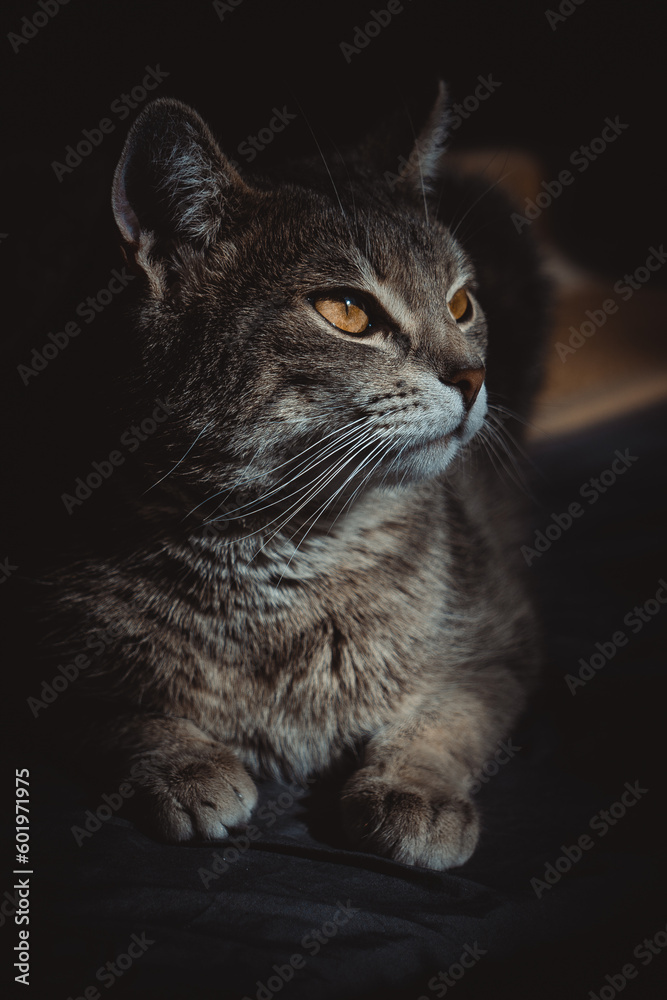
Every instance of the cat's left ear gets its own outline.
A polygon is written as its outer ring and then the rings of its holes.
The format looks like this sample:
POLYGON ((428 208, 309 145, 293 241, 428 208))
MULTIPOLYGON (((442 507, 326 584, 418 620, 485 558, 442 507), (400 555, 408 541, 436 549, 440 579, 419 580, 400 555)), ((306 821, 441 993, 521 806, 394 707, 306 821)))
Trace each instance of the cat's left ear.
POLYGON ((443 163, 451 120, 448 95, 445 83, 439 80, 437 96, 426 121, 416 140, 411 153, 400 172, 400 185, 419 195, 436 192, 443 170, 443 163))
POLYGON ((151 102, 138 117, 130 131, 114 175, 112 205, 115 218, 124 241, 126 254, 148 273, 160 271, 160 263, 176 246, 186 244, 202 249, 212 244, 249 189, 220 150, 208 127, 196 112, 181 102, 164 98, 151 102))

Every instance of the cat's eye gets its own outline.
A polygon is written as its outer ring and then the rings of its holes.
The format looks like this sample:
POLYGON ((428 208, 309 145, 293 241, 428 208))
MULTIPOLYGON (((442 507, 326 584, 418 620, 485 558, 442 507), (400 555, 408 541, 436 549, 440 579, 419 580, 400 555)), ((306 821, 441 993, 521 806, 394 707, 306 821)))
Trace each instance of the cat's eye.
POLYGON ((472 311, 471 303, 465 288, 460 288, 452 297, 447 304, 450 313, 454 319, 458 322, 468 318, 472 311))
POLYGON ((357 336, 367 332, 370 326, 370 317, 355 297, 351 295, 344 294, 333 296, 322 296, 313 300, 314 308, 331 324, 343 332, 357 336))

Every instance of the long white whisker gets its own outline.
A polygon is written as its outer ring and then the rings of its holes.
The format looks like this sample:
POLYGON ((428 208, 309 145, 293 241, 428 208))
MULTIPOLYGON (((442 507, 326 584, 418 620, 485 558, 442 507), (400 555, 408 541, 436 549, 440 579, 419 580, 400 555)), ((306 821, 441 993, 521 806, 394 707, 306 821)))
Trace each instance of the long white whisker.
MULTIPOLYGON (((222 519, 226 520, 233 519, 232 515, 243 516, 237 512, 252 508, 252 514, 274 505, 278 500, 272 502, 264 507, 257 508, 256 504, 262 502, 272 495, 281 494, 280 501, 296 495, 302 491, 303 487, 283 497, 282 492, 290 483, 301 478, 328 458, 345 448, 362 440, 368 432, 368 427, 362 427, 346 433, 343 437, 348 439, 330 443, 322 453, 308 459, 309 464, 302 470, 283 483, 284 477, 268 492, 224 514, 219 518, 212 518, 203 523, 209 523, 213 521, 222 519)), ((327 475, 329 470, 322 471, 317 478, 327 475)))
MULTIPOLYGON (((544 479, 546 478, 544 473, 525 450, 506 425, 505 421, 507 417, 520 420, 528 427, 528 422, 523 420, 519 415, 506 408, 494 405, 489 408, 488 416, 492 426, 494 426, 499 437, 505 436, 508 440, 502 442, 509 456, 513 449, 519 453, 528 464, 532 467, 533 471, 537 473, 544 479), (508 442, 511 442, 511 448, 508 442)), ((515 461, 514 463, 523 481, 526 481, 523 472, 515 461)))
MULTIPOLYGON (((319 485, 317 489, 311 491, 311 493, 298 508, 292 516, 295 516, 323 490, 339 474, 343 467, 356 457, 350 454, 347 458, 341 459, 335 468, 325 482, 319 485)), ((373 450, 362 459, 341 485, 334 493, 332 497, 328 498, 323 506, 326 507, 347 485, 373 456, 382 445, 382 441, 380 443, 373 446, 373 450)), ((278 530, 285 526, 292 517, 286 519, 278 530)), ((369 434, 366 447, 371 442, 373 435, 369 434)), ((315 513, 318 514, 322 507, 315 513)), ((299 530, 298 526, 294 534, 299 530)))
POLYGON ((489 415, 493 417, 498 428, 509 438, 516 449, 531 466, 534 472, 540 475, 541 478, 546 479, 544 472, 524 449, 505 424, 503 416, 514 419, 521 423, 525 426, 531 428, 537 428, 534 424, 508 408, 499 404, 494 404, 489 405, 489 415))
MULTIPOLYGON (((486 451, 496 472, 500 476, 502 470, 498 468, 497 461, 497 456, 495 448, 487 435, 482 432, 480 435, 480 441, 484 450, 486 451)), ((486 425, 482 430, 483 431, 486 429, 486 425)))
MULTIPOLYGON (((271 524, 283 518, 281 522, 270 537, 260 547, 255 554, 256 555, 286 526, 288 522, 302 510, 314 496, 324 488, 354 456, 350 454, 348 445, 348 452, 343 458, 339 459, 335 466, 327 471, 327 478, 321 483, 314 487, 312 483, 305 487, 307 494, 290 506, 286 511, 282 511, 274 518, 268 522, 261 528, 243 537, 247 538, 265 531, 271 524)), ((353 442, 355 448, 358 442, 353 442)))
MULTIPOLYGON (((356 497, 365 484, 368 479, 380 465, 386 456, 394 446, 395 443, 392 438, 388 443, 377 461, 351 495, 346 501, 330 526, 327 532, 330 532, 340 516, 344 513, 345 509, 350 507, 356 497)), ((357 475, 361 470, 362 466, 355 469, 354 475, 357 475)), ((377 455, 377 448, 373 454, 377 455)), ((373 456, 369 456, 371 459, 373 456)))
POLYGON ((487 431, 496 444, 500 456, 505 456, 511 465, 511 469, 507 462, 501 459, 501 463, 507 474, 517 486, 525 492, 527 491, 527 485, 521 469, 515 457, 509 449, 498 428, 489 422, 487 425, 487 431))
POLYGON ((486 422, 480 434, 480 439, 499 476, 505 475, 513 482, 516 487, 530 497, 531 493, 526 482, 523 472, 498 430, 493 424, 486 422), (505 460, 509 459, 511 466, 505 460), (496 464, 496 459, 499 465, 496 464))
MULTIPOLYGON (((466 217, 484 196, 490 192, 501 181, 497 179, 494 184, 487 187, 467 209, 462 218, 457 218, 456 213, 448 223, 452 237, 466 217)), ((478 176, 480 180, 487 172, 493 163, 502 152, 499 150, 490 157, 483 170, 479 172, 478 176)), ((505 150, 505 158, 500 171, 504 170, 506 165, 509 154, 509 150, 505 150)), ((439 211, 440 201, 442 196, 443 186, 438 203, 438 209, 439 211)), ((461 208, 465 208, 464 204, 461 208)))
POLYGON ((455 236, 458 231, 465 220, 470 213, 482 199, 482 198, 488 194, 505 179, 516 171, 517 167, 506 173, 480 195, 472 204, 457 223, 455 228, 450 235, 455 236))
POLYGON ((369 456, 367 461, 362 464, 355 474, 359 474, 368 462, 377 455, 383 444, 386 445, 382 451, 379 459, 356 488, 350 497, 346 502, 343 508, 350 506, 365 484, 368 479, 384 459, 385 455, 389 453, 394 445, 393 439, 388 442, 381 442, 380 446, 369 456))
POLYGON ((185 453, 173 467, 155 483, 144 492, 144 495, 160 483, 175 471, 175 470, 187 456, 207 429, 212 424, 211 420, 199 433, 185 453))
POLYGON ((346 215, 339 194, 332 175, 321 148, 313 130, 310 124, 309 120, 298 101, 296 101, 297 105, 310 132, 317 148, 330 180, 340 207, 341 213, 345 219, 346 215))
MULTIPOLYGON (((318 519, 323 515, 326 510, 335 500, 350 480, 354 478, 368 462, 386 442, 381 442, 370 455, 361 463, 360 463, 345 481, 325 502, 315 513, 307 530, 297 544, 284 569, 278 582, 279 585, 291 563, 297 553, 299 548, 305 540, 310 532, 314 527, 318 519)), ((392 443, 391 442, 384 449, 381 456, 364 479, 362 485, 378 466, 392 443)), ((291 537, 292 539, 299 529, 297 528, 291 537)), ((342 510, 335 518, 333 524, 337 520, 342 510)), ((344 507, 350 502, 348 500, 344 507)), ((358 492, 358 488, 353 496, 358 492)))
MULTIPOLYGON (((229 495, 242 483, 249 483, 265 475, 270 475, 294 461, 296 457, 304 455, 309 451, 319 446, 329 438, 337 434, 342 433, 364 421, 369 419, 364 416, 331 431, 323 437, 314 442, 302 451, 299 456, 295 456, 283 462, 264 473, 259 473, 255 476, 250 477, 246 479, 243 474, 231 487, 221 490, 202 501, 184 516, 189 516, 200 507, 223 494, 229 495)), ((252 460, 246 467, 246 471, 252 466, 252 460)), ((307 462, 308 458, 302 461, 307 462)))

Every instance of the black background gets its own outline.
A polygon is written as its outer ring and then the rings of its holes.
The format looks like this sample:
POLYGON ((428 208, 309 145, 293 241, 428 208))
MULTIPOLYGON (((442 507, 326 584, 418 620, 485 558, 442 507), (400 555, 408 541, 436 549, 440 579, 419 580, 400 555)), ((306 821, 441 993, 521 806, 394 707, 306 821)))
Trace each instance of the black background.
MULTIPOLYGON (((417 126, 439 76, 447 81, 455 102, 473 93, 480 75, 500 81, 500 88, 455 132, 453 149, 525 149, 536 155, 548 180, 569 166, 570 153, 600 134, 607 115, 630 126, 549 210, 549 224, 561 247, 575 260, 613 280, 636 268, 667 234, 664 212, 664 14, 659 4, 586 0, 552 31, 542 2, 484 3, 405 1, 403 11, 348 64, 340 49, 383 3, 294 3, 245 0, 221 20, 210 2, 69 2, 15 54, 5 36, 38 10, 36 2, 5 6, 2 44, 4 48, 3 206, 0 224, 6 310, 3 338, 6 383, 3 458, 13 515, 23 515, 18 534, 8 533, 5 549, 18 564, 35 540, 47 546, 60 488, 43 491, 59 462, 60 446, 53 424, 89 440, 85 455, 95 454, 96 383, 89 375, 110 347, 97 338, 97 324, 27 387, 16 377, 16 364, 72 315, 77 302, 106 284, 110 269, 121 264, 109 200, 111 177, 132 115, 122 122, 108 110, 113 101, 140 83, 149 65, 170 73, 154 96, 175 96, 193 105, 212 126, 226 152, 238 159, 238 144, 267 125, 276 105, 299 115, 261 155, 268 159, 344 144, 362 135, 384 114, 401 107, 417 126), (51 165, 107 116, 117 128, 60 183, 51 165)), ((569 663, 609 634, 633 603, 651 596, 667 561, 654 539, 661 523, 659 422, 651 422, 651 434, 629 423, 608 432, 610 451, 643 437, 649 459, 615 496, 614 505, 577 528, 550 561, 535 567, 556 659, 569 663), (617 577, 627 571, 625 593, 617 577)), ((663 657, 657 623, 652 623, 631 655, 644 666, 595 681, 594 699, 570 698, 559 677, 550 711, 561 772, 596 784, 596 808, 613 801, 625 780, 661 775, 665 749, 655 734, 662 729, 664 692, 653 668, 663 657)), ((601 985, 617 947, 620 966, 641 936, 658 929, 656 897, 648 901, 612 931, 593 928, 578 952, 570 941, 562 952, 545 953, 543 970, 582 963, 577 996, 601 985)), ((545 450, 543 468, 552 468, 561 485, 546 491, 536 524, 572 498, 572 489, 605 466, 593 456, 607 448, 591 438, 566 453, 545 450)), ((657 795, 618 831, 615 850, 653 855, 665 838, 657 795)), ((545 823, 566 814, 569 791, 551 774, 556 792, 532 787, 545 823)), ((628 983, 626 996, 657 996, 647 974, 642 983, 628 983)), ((10 750, 4 794, 10 803, 14 767, 24 766, 10 750)), ((481 854, 479 882, 495 867, 493 857, 481 854)), ((562 837, 586 828, 570 815, 562 837)), ((8 666, 8 685, 21 668, 19 652, 8 666)), ((593 812, 585 802, 576 808, 582 821, 593 812)), ((667 279, 665 268, 651 278, 656 288, 667 279)), ((491 167, 491 181, 502 167, 502 156, 491 167)), ((82 983, 72 972, 71 990, 82 983)))
MULTIPOLYGON (((246 0, 220 17, 210 2, 70 2, 15 53, 5 38, 4 200, 0 232, 9 316, 4 335, 6 385, 2 392, 26 437, 10 432, 1 444, 11 474, 26 484, 19 505, 37 536, 51 517, 37 495, 43 474, 65 483, 95 450, 102 383, 121 351, 122 331, 106 339, 102 333, 116 322, 113 307, 50 365, 49 372, 23 383, 15 371, 48 336, 74 317, 75 305, 107 284, 111 269, 121 263, 118 237, 110 209, 110 180, 136 108, 124 121, 109 110, 114 101, 140 84, 149 65, 170 74, 150 96, 172 96, 192 104, 212 126, 225 152, 243 164, 238 145, 267 126, 276 106, 298 116, 259 154, 258 163, 323 150, 326 155, 368 133, 384 115, 397 111, 404 132, 417 131, 432 99, 437 78, 447 81, 454 103, 474 94, 480 76, 501 84, 452 135, 451 150, 489 150, 487 176, 490 185, 504 175, 504 152, 520 148, 535 156, 547 181, 569 167, 576 179, 542 216, 553 236, 571 259, 612 282, 635 270, 664 236, 663 132, 664 78, 661 35, 667 18, 658 4, 562 0, 571 13, 551 25, 540 0, 509 4, 407 1, 386 28, 348 61, 341 49, 369 19, 373 5, 324 2, 311 4, 246 0), (75 169, 58 179, 54 165, 106 116, 115 128, 75 169), (602 134, 607 116, 629 126, 583 173, 571 166, 570 155, 602 134), (68 464, 67 450, 78 453, 68 464)), ((18 2, 5 18, 7 36, 38 9, 18 2)), ((651 288, 665 287, 667 267, 651 274, 651 288)), ((654 341, 655 365, 665 366, 667 355, 654 341)))
MULTIPOLYGON (((552 213, 554 227, 572 255, 615 278, 644 260, 648 246, 660 236, 662 173, 664 77, 661 36, 666 22, 658 4, 586 0, 552 29, 541 2, 481 3, 406 1, 403 11, 347 63, 339 45, 353 42, 356 26, 365 24, 374 5, 322 2, 313 4, 246 0, 220 18, 210 2, 70 2, 15 54, 7 41, 4 60, 10 78, 4 90, 9 116, 3 135, 8 173, 3 220, 6 256, 20 264, 19 288, 32 315, 36 269, 54 297, 107 235, 109 179, 129 124, 109 115, 109 104, 141 82, 145 65, 158 65, 170 75, 153 96, 175 96, 195 106, 216 131, 225 150, 233 156, 239 141, 268 124, 274 104, 300 114, 262 155, 268 157, 314 151, 314 135, 325 146, 327 135, 339 144, 364 133, 381 114, 403 105, 418 117, 438 75, 446 80, 455 100, 473 94, 479 74, 502 84, 456 132, 452 147, 526 148, 540 157, 548 180, 568 166, 569 154, 601 133, 606 116, 617 117, 630 127, 571 187, 552 213), (113 117, 117 129, 60 184, 50 166, 105 116, 113 117)), ((5 18, 7 32, 21 28, 21 17, 34 12, 25 2, 5 18)), ((48 312, 52 299, 40 303, 48 312)))

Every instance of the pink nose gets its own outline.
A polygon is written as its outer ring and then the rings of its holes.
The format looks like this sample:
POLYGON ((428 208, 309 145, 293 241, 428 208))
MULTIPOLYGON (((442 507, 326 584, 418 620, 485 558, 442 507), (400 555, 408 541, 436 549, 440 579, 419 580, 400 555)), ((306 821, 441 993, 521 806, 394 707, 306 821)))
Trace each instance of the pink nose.
POLYGON ((483 366, 477 368, 465 368, 453 374, 447 381, 447 384, 455 385, 462 393, 466 409, 470 411, 484 382, 486 370, 483 366))

